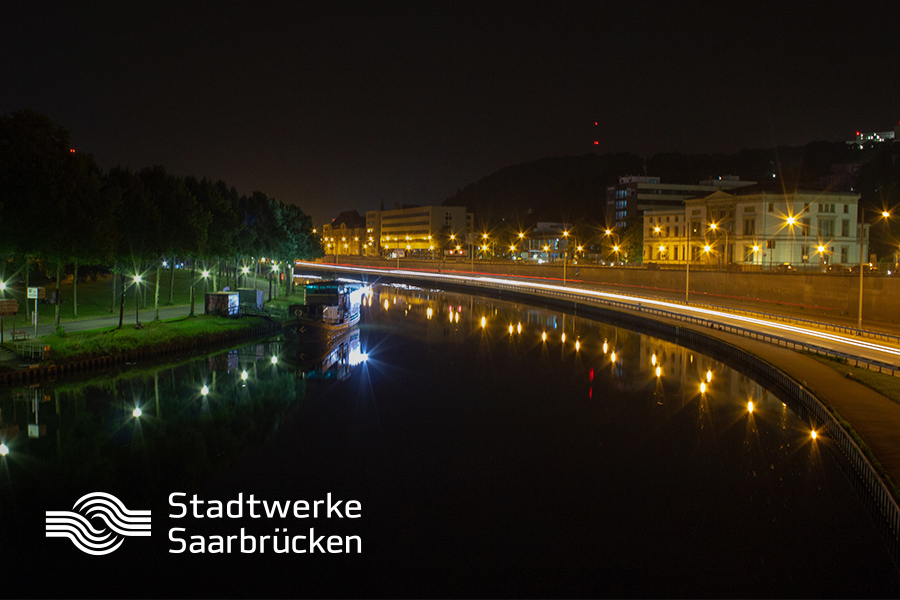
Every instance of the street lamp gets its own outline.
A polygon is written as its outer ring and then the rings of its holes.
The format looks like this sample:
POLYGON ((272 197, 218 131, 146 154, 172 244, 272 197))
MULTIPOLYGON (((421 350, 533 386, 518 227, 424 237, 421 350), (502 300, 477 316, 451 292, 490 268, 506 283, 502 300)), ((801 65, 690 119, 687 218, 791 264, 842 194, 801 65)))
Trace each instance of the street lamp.
POLYGON ((136 308, 136 318, 135 325, 138 326, 140 325, 139 318, 139 285, 143 279, 140 275, 136 274, 133 279, 134 283, 135 304, 136 308))
POLYGON ((794 225, 798 222, 794 216, 788 216, 786 219, 786 223, 790 230, 791 236, 791 265, 793 265, 794 247, 795 243, 794 234, 794 225))
MULTIPOLYGON (((863 290, 864 288, 863 280, 864 266, 864 254, 865 232, 864 222, 860 222, 858 225, 860 244, 860 261, 859 270, 860 274, 859 293, 858 316, 858 323, 857 328, 862 329, 863 290)), ((887 211, 882 211, 882 218, 886 219, 891 217, 891 214, 887 211)))
MULTIPOLYGON (((724 263, 727 267, 728 261, 728 238, 726 229, 722 229, 724 232, 725 241, 724 254, 724 263)), ((710 229, 714 231, 718 231, 718 227, 717 223, 713 222, 714 223, 710 223, 710 229)))

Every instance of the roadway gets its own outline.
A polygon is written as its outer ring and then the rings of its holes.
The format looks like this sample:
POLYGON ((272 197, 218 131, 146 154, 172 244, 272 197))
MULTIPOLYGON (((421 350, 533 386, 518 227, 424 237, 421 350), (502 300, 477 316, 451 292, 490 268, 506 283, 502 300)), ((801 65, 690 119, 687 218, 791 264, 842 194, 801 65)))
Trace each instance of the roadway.
POLYGON ((613 303, 619 307, 642 311, 664 311, 672 318, 701 319, 717 326, 728 328, 739 328, 797 343, 829 350, 833 352, 886 364, 900 369, 900 338, 884 340, 868 338, 866 331, 856 335, 825 330, 836 325, 824 321, 819 324, 786 322, 778 315, 742 314, 714 308, 664 299, 603 290, 597 286, 567 285, 532 279, 521 279, 505 276, 453 273, 440 273, 429 271, 306 263, 298 263, 298 266, 379 276, 409 277, 489 288, 512 289, 541 296, 574 297, 587 302, 613 303))

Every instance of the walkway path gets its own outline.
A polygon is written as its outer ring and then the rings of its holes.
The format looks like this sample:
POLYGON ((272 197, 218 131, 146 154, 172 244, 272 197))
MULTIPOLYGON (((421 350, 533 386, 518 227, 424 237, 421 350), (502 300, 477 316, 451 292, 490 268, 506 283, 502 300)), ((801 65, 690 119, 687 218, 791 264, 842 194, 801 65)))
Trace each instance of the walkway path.
MULTIPOLYGON (((117 312, 107 317, 101 317, 68 321, 63 322, 62 325, 66 332, 73 332, 119 326, 119 316, 117 312)), ((160 308, 160 319, 168 319, 186 316, 190 313, 190 305, 160 308)), ((38 337, 55 332, 55 324, 52 320, 45 323, 38 323, 38 337)), ((16 329, 27 333, 29 339, 33 339, 35 326, 21 322, 25 319, 19 318, 17 324, 16 329)), ((10 342, 13 329, 11 318, 4 318, 4 341, 10 342)), ((140 311, 140 318, 142 322, 148 322, 155 319, 155 311, 151 307, 140 311)), ((123 327, 133 327, 135 323, 135 316, 133 312, 126 311, 123 320, 123 327)), ((203 305, 196 305, 195 311, 202 313, 203 305)))

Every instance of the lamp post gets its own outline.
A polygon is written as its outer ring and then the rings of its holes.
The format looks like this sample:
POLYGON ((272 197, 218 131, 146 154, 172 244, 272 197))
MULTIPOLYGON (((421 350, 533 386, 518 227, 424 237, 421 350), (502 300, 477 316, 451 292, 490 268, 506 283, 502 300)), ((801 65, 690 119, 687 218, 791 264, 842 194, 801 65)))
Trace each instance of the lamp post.
POLYGON ((142 279, 141 276, 136 274, 134 277, 134 290, 136 313, 136 319, 135 323, 136 327, 140 325, 139 316, 139 285, 142 279))
MULTIPOLYGON (((865 251, 864 247, 865 241, 865 231, 864 222, 858 223, 858 228, 860 244, 860 263, 859 268, 860 274, 859 293, 858 316, 858 323, 857 328, 861 330, 862 326, 863 295, 864 283, 863 284, 864 262, 864 255, 865 251)), ((891 213, 885 210, 881 213, 881 217, 886 220, 891 217, 891 213)))
POLYGON ((859 223, 858 228, 860 247, 859 253, 860 257, 859 272, 860 276, 859 283, 858 317, 857 329, 861 329, 862 327, 863 292, 864 254, 864 244, 865 230, 864 223, 859 223))
MULTIPOLYGON (((725 240, 724 253, 724 263, 727 268, 728 261, 728 241, 727 230, 723 228, 725 240)), ((710 229, 714 231, 718 231, 718 225, 714 222, 710 224, 710 229)))
POLYGON ((793 228, 796 221, 795 217, 791 216, 787 216, 786 222, 790 230, 791 236, 791 260, 790 262, 793 267, 794 245, 794 232, 793 228))
POLYGON ((686 229, 687 237, 685 257, 686 261, 686 273, 685 296, 685 303, 689 303, 689 269, 691 258, 691 252, 690 237, 692 228, 691 223, 686 221, 686 229))
POLYGON ((819 255, 819 259, 820 271, 824 270, 824 264, 825 258, 826 246, 822 244, 819 244, 816 249, 817 254, 819 255))

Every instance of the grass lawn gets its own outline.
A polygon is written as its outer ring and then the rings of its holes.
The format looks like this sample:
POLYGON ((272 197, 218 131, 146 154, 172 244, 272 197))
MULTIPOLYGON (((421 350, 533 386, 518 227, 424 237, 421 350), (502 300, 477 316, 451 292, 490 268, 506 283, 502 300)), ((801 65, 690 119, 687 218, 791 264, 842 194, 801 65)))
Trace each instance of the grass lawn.
POLYGON ((293 304, 305 304, 305 289, 302 287, 298 287, 294 294, 288 295, 289 296, 280 295, 272 300, 266 302, 266 306, 274 308, 286 308, 293 304))
POLYGON ((165 321, 145 323, 143 330, 130 327, 102 329, 61 335, 50 335, 42 337, 42 342, 51 346, 51 357, 57 361, 68 360, 78 356, 87 355, 101 356, 125 352, 143 347, 183 342, 187 340, 212 334, 243 329, 268 322, 260 317, 242 317, 238 319, 206 315, 193 316, 165 321))
MULTIPOLYGON (((77 287, 78 309, 78 319, 105 317, 118 313, 121 294, 121 283, 117 280, 117 298, 113 305, 113 287, 111 274, 99 277, 96 281, 79 283, 77 287)), ((168 306, 187 305, 190 301, 190 270, 176 269, 174 286, 173 303, 169 304, 169 293, 171 273, 167 268, 160 271, 160 307, 168 306)), ((62 305, 61 319, 63 323, 74 320, 73 311, 73 278, 70 276, 61 283, 62 305)), ((32 311, 34 307, 34 300, 28 301, 25 297, 24 280, 16 282, 17 289, 7 288, 6 297, 14 297, 20 303, 16 323, 27 324, 26 301, 32 311)), ((156 272, 152 270, 146 274, 142 288, 145 293, 145 304, 141 304, 141 311, 153 310, 156 272)), ((40 323, 44 324, 54 322, 56 306, 45 301, 38 304, 40 323)), ((125 278, 128 284, 125 306, 126 315, 133 313, 135 304, 134 289, 131 278, 125 278)), ((197 271, 195 291, 197 305, 202 313, 203 306, 204 281, 197 271)), ((30 281, 31 285, 45 288, 47 301, 55 288, 55 281, 48 282, 44 279, 30 281)), ((268 290, 267 281, 259 279, 258 288, 268 290)), ((224 284, 224 279, 217 282, 221 288, 224 284)), ((209 290, 212 291, 212 282, 209 280, 209 290)))

